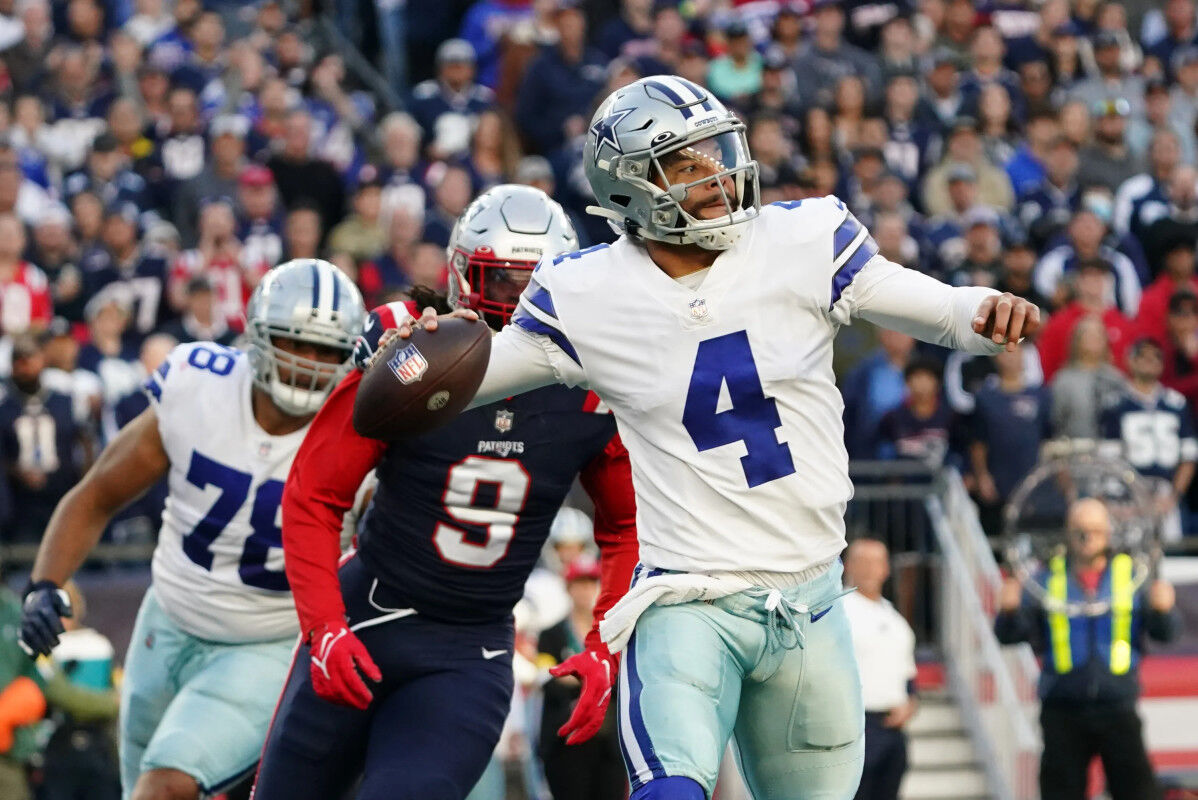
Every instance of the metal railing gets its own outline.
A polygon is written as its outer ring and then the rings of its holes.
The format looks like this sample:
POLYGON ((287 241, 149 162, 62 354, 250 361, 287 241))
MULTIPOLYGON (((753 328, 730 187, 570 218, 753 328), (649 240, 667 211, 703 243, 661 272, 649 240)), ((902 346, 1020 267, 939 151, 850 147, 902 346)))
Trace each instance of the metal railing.
POLYGON ((1040 738, 1034 720, 1037 704, 1036 686, 1040 670, 1028 644, 1001 648, 994 634, 992 620, 1002 578, 976 512, 956 471, 945 469, 939 477, 937 490, 926 497, 928 512, 942 560, 941 579, 938 592, 939 638, 950 686, 961 707, 963 718, 979 755, 996 800, 1036 800, 1040 738))

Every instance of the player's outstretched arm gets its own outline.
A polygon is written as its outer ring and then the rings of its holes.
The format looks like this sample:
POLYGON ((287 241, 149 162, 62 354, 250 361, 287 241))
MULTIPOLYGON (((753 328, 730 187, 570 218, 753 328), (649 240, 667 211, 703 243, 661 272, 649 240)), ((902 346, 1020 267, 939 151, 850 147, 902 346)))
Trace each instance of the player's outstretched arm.
POLYGON ((951 287, 920 272, 902 267, 876 255, 855 277, 833 308, 834 315, 842 310, 878 325, 902 332, 925 341, 978 354, 995 354, 1004 348, 1013 349, 1019 340, 1036 332, 1040 326, 1040 308, 1024 299, 983 287, 951 287))
POLYGON ((168 472, 169 461, 162 442, 156 415, 152 406, 122 429, 103 451, 97 461, 78 484, 65 495, 54 511, 38 551, 24 605, 21 640, 27 652, 46 654, 55 646, 62 630, 61 617, 70 616, 70 608, 60 587, 78 568, 95 545, 107 524, 115 514, 150 488, 168 472))

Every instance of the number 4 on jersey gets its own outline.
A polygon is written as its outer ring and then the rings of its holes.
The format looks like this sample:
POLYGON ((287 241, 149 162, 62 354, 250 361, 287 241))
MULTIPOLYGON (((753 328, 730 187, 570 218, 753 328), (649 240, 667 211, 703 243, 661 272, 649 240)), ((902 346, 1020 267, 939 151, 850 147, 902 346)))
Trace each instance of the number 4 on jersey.
POLYGON ((746 331, 740 331, 700 342, 688 391, 682 422, 700 452, 740 441, 744 442, 747 452, 740 460, 749 486, 754 487, 794 473, 795 467, 788 445, 778 441, 775 431, 781 424, 775 400, 764 394, 746 331), (719 411, 721 388, 726 385, 730 407, 719 411))

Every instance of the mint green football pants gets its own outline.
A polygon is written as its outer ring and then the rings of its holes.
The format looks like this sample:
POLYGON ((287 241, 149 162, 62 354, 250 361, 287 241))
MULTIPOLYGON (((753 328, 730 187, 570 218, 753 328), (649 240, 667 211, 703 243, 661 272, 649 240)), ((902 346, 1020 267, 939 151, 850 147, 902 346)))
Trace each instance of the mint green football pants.
MULTIPOLYGON (((621 746, 634 792, 649 781, 669 776, 687 776, 701 785, 710 799, 715 786, 721 758, 731 738, 740 771, 755 800, 852 800, 859 785, 864 759, 864 716, 861 687, 847 617, 840 601, 842 568, 838 560, 821 576, 786 591, 751 590, 717 600, 651 607, 640 617, 620 666, 619 718, 621 746)), ((634 582, 654 573, 638 566, 634 582)))

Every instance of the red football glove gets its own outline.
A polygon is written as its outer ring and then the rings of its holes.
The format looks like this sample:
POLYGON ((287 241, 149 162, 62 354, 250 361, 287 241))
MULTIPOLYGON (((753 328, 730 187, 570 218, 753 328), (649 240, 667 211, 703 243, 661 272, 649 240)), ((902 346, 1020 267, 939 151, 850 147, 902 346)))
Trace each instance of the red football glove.
POLYGON ((311 656, 310 670, 313 687, 318 696, 330 702, 366 710, 372 699, 372 693, 363 680, 362 675, 374 682, 381 681, 381 673, 362 643, 343 622, 331 622, 313 629, 309 636, 311 656))
POLYGON ((558 736, 567 737, 567 745, 581 744, 596 734, 602 725, 610 699, 613 685, 618 673, 618 661, 604 646, 601 650, 588 650, 569 658, 549 670, 550 674, 556 677, 573 675, 581 681, 581 693, 571 717, 558 731, 558 736))

